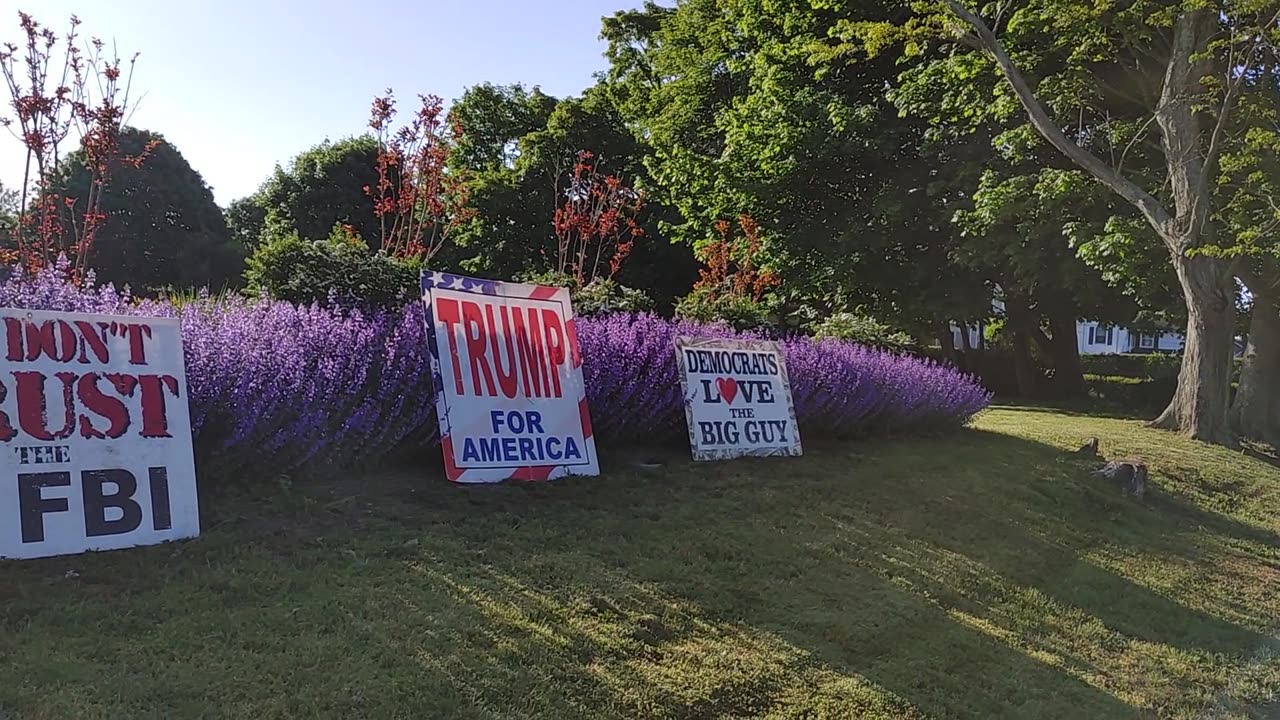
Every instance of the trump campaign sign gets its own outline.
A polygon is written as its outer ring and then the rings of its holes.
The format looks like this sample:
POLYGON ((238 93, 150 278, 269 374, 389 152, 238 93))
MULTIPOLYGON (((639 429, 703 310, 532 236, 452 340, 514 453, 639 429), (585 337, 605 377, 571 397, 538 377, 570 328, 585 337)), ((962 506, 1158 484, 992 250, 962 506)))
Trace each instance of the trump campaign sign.
POLYGON ((122 317, 0 308, 4 350, 0 362, 0 558, 33 558, 139 546, 198 536, 199 519, 180 320, 167 318, 122 317))
POLYGON ((675 346, 694 460, 718 460, 746 456, 800 456, 802 451, 782 345, 768 341, 676 337, 675 346))
POLYGON ((422 282, 432 375, 446 474, 451 481, 466 483, 496 482, 509 479, 544 480, 569 475, 598 475, 598 463, 585 394, 579 349, 568 289, 490 281, 424 270, 422 282))

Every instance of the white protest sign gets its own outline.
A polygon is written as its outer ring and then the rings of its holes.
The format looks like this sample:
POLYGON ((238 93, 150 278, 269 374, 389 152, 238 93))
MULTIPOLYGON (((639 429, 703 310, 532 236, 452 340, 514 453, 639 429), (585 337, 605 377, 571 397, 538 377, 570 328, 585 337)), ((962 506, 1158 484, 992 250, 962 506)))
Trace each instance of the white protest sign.
POLYGON ((194 537, 200 532, 180 320, 165 318, 125 317, 1 308, 0 321, 4 331, 0 367, 0 558, 33 558, 141 546, 194 537))
POLYGON ((463 483, 487 483, 509 479, 544 480, 569 475, 598 475, 599 469, 585 393, 582 365, 568 289, 498 282, 424 270, 422 279, 433 383, 446 473, 450 480, 463 483))
POLYGON ((718 460, 746 456, 801 456, 801 446, 782 345, 769 341, 677 337, 675 347, 694 460, 718 460))

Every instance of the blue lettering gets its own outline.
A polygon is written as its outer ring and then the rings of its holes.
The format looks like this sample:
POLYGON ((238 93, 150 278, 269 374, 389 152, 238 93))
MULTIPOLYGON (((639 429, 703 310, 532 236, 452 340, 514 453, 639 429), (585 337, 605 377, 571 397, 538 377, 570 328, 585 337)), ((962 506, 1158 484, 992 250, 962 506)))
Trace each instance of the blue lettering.
POLYGON ((464 439, 463 448, 462 461, 467 462, 473 460, 479 460, 480 458, 476 450, 475 443, 473 439, 469 437, 464 439))
POLYGON ((504 459, 509 462, 513 462, 518 460, 519 454, 517 443, 517 439, 512 437, 501 438, 502 454, 504 459))
POLYGON ((480 440, 480 459, 484 462, 494 462, 502 460, 500 441, 498 438, 489 438, 480 440))
POLYGON ((581 459, 582 457, 581 453, 573 437, 570 436, 565 438, 565 444, 564 459, 581 459))
POLYGON ((560 460, 563 456, 559 449, 560 444, 560 439, 554 436, 546 439, 546 444, 545 448, 547 457, 553 460, 560 460))
POLYGON ((519 441, 521 460, 534 460, 539 459, 533 438, 520 438, 519 441))

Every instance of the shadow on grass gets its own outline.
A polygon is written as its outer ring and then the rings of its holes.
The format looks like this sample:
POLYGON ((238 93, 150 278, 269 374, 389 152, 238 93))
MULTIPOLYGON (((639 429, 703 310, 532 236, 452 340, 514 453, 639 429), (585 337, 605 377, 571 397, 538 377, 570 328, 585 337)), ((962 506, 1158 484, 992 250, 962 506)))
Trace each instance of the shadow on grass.
MULTIPOLYGON (((572 538, 581 561, 604 560, 629 578, 641 578, 695 608, 702 618, 775 634, 824 668, 869 682, 928 714, 1124 716, 1135 709, 1102 689, 1135 663, 1154 664, 1149 677, 1127 677, 1147 708, 1180 703, 1202 710, 1204 698, 1179 697, 1179 683, 1222 683, 1184 659, 1161 667, 1161 653, 1180 650, 1187 658, 1242 654, 1270 642, 1268 636, 1191 606, 1103 567, 1087 556, 1096 548, 1115 546, 1159 562, 1213 563, 1184 530, 1187 519, 1221 537, 1269 544, 1275 535, 1162 493, 1146 508, 1089 485, 1082 466, 1055 448, 1003 435, 970 432, 939 444, 933 461, 894 464, 917 452, 906 442, 874 453, 863 473, 850 466, 851 453, 815 446, 812 455, 829 457, 801 466, 765 461, 671 468, 665 473, 539 485, 444 490, 436 499, 464 496, 467 508, 510 518, 511 527, 559 534, 562 521, 578 522, 572 538), (941 486, 936 478, 948 472, 960 475, 941 486)), ((529 548, 495 562, 520 582, 538 582, 527 570, 529 548)), ((579 585, 608 595, 611 584, 574 572, 579 585)), ((747 712, 726 699, 716 713, 747 712)), ((1270 623, 1265 608, 1254 608, 1256 626, 1270 623)))
POLYGON ((1043 414, 1064 415, 1070 417, 1139 421, 1148 421, 1158 414, 1158 411, 1128 409, 1112 404, 1100 404, 1086 401, 1058 402, 1026 401, 1010 398, 997 398, 994 404, 989 407, 993 410, 1007 410, 1043 414))
MULTIPOLYGON (((1275 535, 1161 492, 1145 507, 1088 484, 1082 465, 1051 446, 995 433, 970 431, 940 440, 841 447, 812 443, 805 458, 695 465, 671 455, 657 471, 617 470, 601 478, 483 487, 449 487, 435 471, 405 470, 211 507, 208 537, 171 555, 161 548, 108 556, 64 597, 67 603, 101 602, 103 617, 146 617, 165 660, 182 644, 167 635, 226 638, 208 662, 214 669, 238 662, 248 688, 261 676, 264 694, 285 688, 297 697, 294 715, 323 710, 373 714, 414 709, 419 716, 659 717, 790 716, 872 717, 1133 717, 1139 708, 1186 716, 1254 699, 1233 679, 1251 650, 1267 643, 1280 609, 1275 597, 1251 604, 1220 584, 1157 590, 1140 580, 1198 565, 1212 575, 1220 558, 1206 554, 1207 540, 1249 545, 1274 542, 1275 535), (194 588, 184 603, 137 607, 184 584, 194 588), (118 598, 100 590, 119 577, 130 579, 118 598), (258 641, 279 628, 312 632, 258 641), (286 654, 301 648, 310 654, 304 661, 286 654), (262 656, 236 654, 246 644, 262 656)), ((42 624, 35 641, 76 640, 92 622, 48 627, 53 613, 40 593, 84 560, 69 559, 0 570, 19 589, 0 610, 0 630, 42 624)), ((163 694, 170 707, 199 708, 211 691, 165 674, 187 668, 195 678, 209 671, 194 657, 130 692, 163 694)), ((93 656, 109 663, 131 653, 127 632, 94 645, 93 656)), ((243 687, 218 700, 226 708, 263 702, 243 687)), ((1249 670, 1266 682, 1280 677, 1276 663, 1249 670)), ((1241 561, 1265 578, 1266 562, 1245 556, 1241 561)))

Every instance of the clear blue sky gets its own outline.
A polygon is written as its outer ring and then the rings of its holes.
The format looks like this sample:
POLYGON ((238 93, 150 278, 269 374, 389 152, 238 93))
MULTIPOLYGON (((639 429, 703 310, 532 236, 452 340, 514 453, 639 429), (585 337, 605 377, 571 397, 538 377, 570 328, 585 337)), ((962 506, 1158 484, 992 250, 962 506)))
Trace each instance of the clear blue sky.
MULTIPOLYGON (((483 82, 536 84, 555 97, 576 94, 590 84, 592 73, 604 67, 599 19, 620 9, 640 6, 638 0, 63 0, 0 0, 0 41, 18 42, 17 10, 25 10, 61 34, 72 12, 82 18, 81 34, 115 41, 123 55, 141 51, 134 79, 135 90, 143 93, 131 123, 164 134, 206 179, 220 205, 253 192, 275 166, 327 137, 334 139, 364 131, 371 99, 390 86, 407 107, 418 93, 433 93, 451 101, 469 87, 483 82)), ((20 182, 22 155, 18 140, 0 135, 0 181, 11 188, 20 182)))

